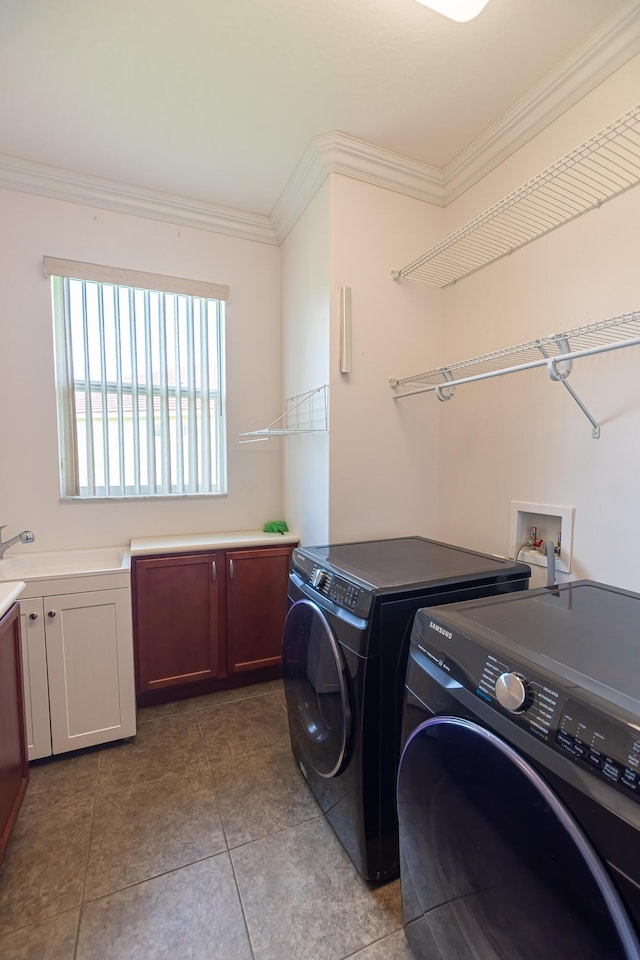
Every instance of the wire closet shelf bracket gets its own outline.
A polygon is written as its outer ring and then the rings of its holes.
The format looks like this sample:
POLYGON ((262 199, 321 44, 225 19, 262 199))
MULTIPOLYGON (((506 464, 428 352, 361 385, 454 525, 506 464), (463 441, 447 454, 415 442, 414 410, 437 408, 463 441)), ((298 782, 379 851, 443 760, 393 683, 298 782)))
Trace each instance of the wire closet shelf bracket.
POLYGON ((566 332, 545 337, 401 379, 391 379, 389 383, 396 399, 428 392, 435 392, 440 401, 450 401, 453 397, 457 386, 546 366, 550 379, 562 383, 592 425, 592 435, 595 440, 600 437, 600 427, 567 380, 574 360, 622 348, 640 345, 640 310, 621 316, 583 326, 566 332))
POLYGON ((404 267, 391 273, 393 279, 410 278, 444 287, 449 286, 624 192, 640 183, 640 104, 604 129, 404 267))
POLYGON ((256 429, 247 430, 240 433, 238 439, 240 443, 268 440, 274 437, 323 432, 328 431, 328 385, 323 385, 306 392, 284 400, 284 412, 264 427, 256 429))

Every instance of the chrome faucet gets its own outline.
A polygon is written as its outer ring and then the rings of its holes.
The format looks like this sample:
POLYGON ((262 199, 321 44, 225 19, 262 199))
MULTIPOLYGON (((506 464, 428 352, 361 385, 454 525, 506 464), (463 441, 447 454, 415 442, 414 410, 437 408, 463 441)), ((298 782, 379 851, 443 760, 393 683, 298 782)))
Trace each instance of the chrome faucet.
POLYGON ((23 543, 31 543, 35 541, 35 536, 33 532, 29 530, 25 530, 6 541, 2 541, 2 531, 6 525, 0 525, 0 560, 4 555, 5 551, 14 544, 20 541, 23 543))

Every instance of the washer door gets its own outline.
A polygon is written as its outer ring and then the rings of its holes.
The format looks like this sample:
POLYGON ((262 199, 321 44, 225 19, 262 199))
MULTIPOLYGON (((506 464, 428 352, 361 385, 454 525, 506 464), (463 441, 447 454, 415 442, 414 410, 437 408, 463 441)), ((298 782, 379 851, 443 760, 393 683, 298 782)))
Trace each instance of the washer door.
POLYGON ((289 611, 284 625, 282 648, 284 685, 291 733, 300 747, 309 766, 323 778, 335 777, 341 770, 345 760, 351 720, 343 660, 336 638, 322 610, 310 600, 302 599, 293 604, 289 611))
POLYGON ((401 882, 406 936, 417 960, 549 960, 556 957, 568 960, 639 960, 640 953, 634 930, 605 867, 570 813, 544 780, 511 746, 479 725, 454 717, 437 717, 420 724, 406 742, 398 773, 398 805, 401 857, 401 882))

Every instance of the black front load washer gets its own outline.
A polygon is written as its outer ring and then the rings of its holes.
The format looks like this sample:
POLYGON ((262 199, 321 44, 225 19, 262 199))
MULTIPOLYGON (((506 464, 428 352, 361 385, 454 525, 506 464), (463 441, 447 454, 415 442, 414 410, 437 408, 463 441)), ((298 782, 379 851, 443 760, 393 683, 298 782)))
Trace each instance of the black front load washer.
POLYGON ((289 609, 283 632, 283 674, 292 751, 319 804, 360 874, 368 881, 383 882, 397 877, 399 870, 395 785, 400 743, 402 697, 411 626, 416 610, 428 603, 444 603, 527 589, 531 569, 526 565, 418 537, 403 538, 294 549, 288 588, 289 609))
POLYGON ((505 597, 419 611, 415 618, 407 669, 398 797, 402 896, 406 938, 418 960, 639 960, 640 902, 640 595, 586 580, 505 597))

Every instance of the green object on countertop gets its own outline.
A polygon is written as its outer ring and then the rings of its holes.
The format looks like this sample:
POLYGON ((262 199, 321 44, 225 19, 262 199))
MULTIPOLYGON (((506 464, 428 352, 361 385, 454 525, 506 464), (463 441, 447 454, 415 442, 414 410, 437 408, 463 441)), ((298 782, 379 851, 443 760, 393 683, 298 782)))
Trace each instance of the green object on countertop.
POLYGON ((287 523, 282 520, 278 521, 274 521, 266 522, 263 527, 263 532, 272 533, 278 533, 282 534, 287 533, 289 529, 287 523))

